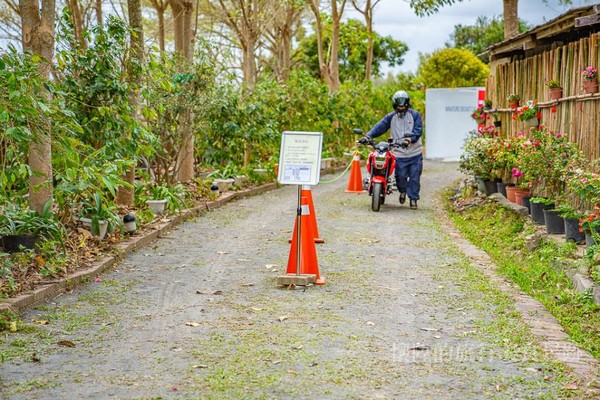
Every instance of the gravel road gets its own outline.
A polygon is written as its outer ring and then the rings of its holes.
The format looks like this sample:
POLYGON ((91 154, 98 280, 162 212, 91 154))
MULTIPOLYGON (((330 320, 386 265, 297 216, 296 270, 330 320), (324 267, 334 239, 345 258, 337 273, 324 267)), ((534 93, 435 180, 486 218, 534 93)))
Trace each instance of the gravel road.
POLYGON ((345 193, 348 176, 328 184, 334 176, 322 176, 322 183, 312 189, 319 232, 325 243, 316 245, 319 269, 327 284, 294 289, 278 287, 275 278, 285 272, 296 211, 297 186, 286 186, 253 197, 237 200, 181 225, 151 245, 127 256, 123 262, 98 280, 25 312, 26 331, 4 336, 0 342, 2 398, 7 399, 401 399, 552 399, 569 397, 571 392, 563 390, 572 381, 561 364, 545 355, 511 303, 475 266, 471 265, 436 218, 436 193, 459 177, 456 164, 426 161, 422 184, 422 198, 416 211, 400 205, 395 192, 377 214, 371 211, 368 194, 345 193))

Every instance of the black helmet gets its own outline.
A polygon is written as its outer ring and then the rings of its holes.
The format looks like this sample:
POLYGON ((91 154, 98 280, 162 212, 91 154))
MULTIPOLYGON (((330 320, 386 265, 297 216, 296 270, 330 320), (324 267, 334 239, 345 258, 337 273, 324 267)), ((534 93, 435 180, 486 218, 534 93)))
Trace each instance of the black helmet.
POLYGON ((410 98, 407 92, 403 90, 402 90, 395 92, 392 98, 392 105, 395 110, 399 107, 404 107, 404 110, 410 108, 410 98))

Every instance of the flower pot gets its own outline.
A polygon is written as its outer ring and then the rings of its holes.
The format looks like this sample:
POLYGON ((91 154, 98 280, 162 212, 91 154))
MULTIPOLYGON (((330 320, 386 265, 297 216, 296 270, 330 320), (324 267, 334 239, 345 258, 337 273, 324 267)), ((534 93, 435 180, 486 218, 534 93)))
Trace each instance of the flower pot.
POLYGON ((518 188, 515 192, 515 202, 520 205, 523 205, 523 202, 522 197, 525 195, 529 195, 530 193, 531 192, 527 189, 518 188))
POLYGON ((566 241, 571 241, 577 243, 582 242, 585 238, 585 233, 579 230, 579 218, 565 218, 564 221, 565 237, 566 241))
POLYGON ((486 118, 475 118, 476 123, 479 125, 484 124, 486 120, 484 119, 486 118))
POLYGON ((485 181, 484 179, 479 177, 475 177, 475 179, 477 186, 479 192, 485 193, 486 189, 485 188, 485 181))
POLYGON ((23 235, 7 235, 2 237, 2 247, 5 251, 9 253, 13 253, 20 252, 21 248, 30 249, 35 249, 36 244, 40 239, 40 237, 35 235, 21 234, 23 235))
POLYGON ((497 184, 495 181, 491 180, 485 180, 484 182, 483 180, 484 186, 484 191, 486 195, 487 196, 488 196, 494 193, 497 193, 497 184))
POLYGON ((543 211, 546 230, 548 234, 564 234, 565 232, 564 218, 560 216, 559 211, 552 209, 544 209, 543 211))
POLYGON ((147 200, 146 203, 155 215, 156 214, 162 215, 164 212, 167 201, 168 200, 147 200))
POLYGON ((514 184, 510 183, 497 182, 496 184, 497 186, 497 192, 501 194, 506 198, 507 196, 506 187, 509 186, 514 186, 514 184))
POLYGON ((544 225, 545 223, 544 209, 550 209, 554 208, 554 204, 546 204, 542 203, 530 202, 530 209, 531 217, 534 222, 539 225, 544 225))
POLYGON ((598 82, 597 78, 592 80, 583 80, 582 85, 583 88, 585 93, 596 93, 598 90, 598 82))
POLYGON ((557 100, 561 98, 562 96, 563 88, 561 87, 557 88, 550 88, 549 91, 550 95, 550 99, 555 100, 557 100))
POLYGON ((592 246, 596 244, 594 239, 591 233, 586 231, 585 234, 585 243, 587 247, 588 247, 592 246))
POLYGON ((531 195, 522 195, 522 205, 527 208, 528 212, 531 213, 531 202, 530 204, 531 195))
POLYGON ((83 217, 79 219, 84 227, 88 228, 90 231, 93 237, 97 237, 99 240, 103 240, 106 235, 107 231, 108 224, 106 220, 102 220, 98 221, 99 225, 97 230, 93 229, 92 223, 92 219, 90 218, 83 217))
POLYGON ((509 103, 509 108, 514 109, 518 108, 519 106, 519 100, 509 100, 508 105, 509 103))
POLYGON ((539 122, 537 118, 531 118, 523 121, 526 128, 537 128, 539 122))
POLYGON ((230 178, 228 179, 215 179, 214 182, 218 187, 219 188, 219 192, 223 193, 226 192, 231 189, 232 186, 235 181, 235 180, 230 178))
POLYGON ((514 185, 510 185, 512 186, 506 186, 506 198, 510 201, 514 203, 516 203, 515 194, 515 192, 519 189, 514 185))

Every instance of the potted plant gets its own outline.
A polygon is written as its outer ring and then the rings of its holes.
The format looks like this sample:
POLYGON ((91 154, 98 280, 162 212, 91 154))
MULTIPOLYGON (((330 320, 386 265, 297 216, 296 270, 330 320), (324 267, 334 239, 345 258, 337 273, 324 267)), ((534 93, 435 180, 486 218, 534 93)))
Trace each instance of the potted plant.
POLYGON ((105 237, 106 233, 112 233, 116 227, 118 227, 121 221, 116 212, 116 209, 114 205, 105 206, 102 201, 102 197, 100 193, 94 193, 92 200, 86 200, 82 203, 80 213, 80 220, 84 226, 90 227, 92 235, 101 240, 105 237))
POLYGON ((508 103, 510 108, 515 109, 518 107, 519 107, 520 97, 518 94, 512 93, 507 98, 508 103))
POLYGON ((499 128, 502 126, 502 122, 500 118, 500 114, 497 112, 493 112, 495 113, 492 113, 494 127, 499 128))
POLYGON ((52 202, 50 199, 45 205, 41 213, 14 205, 8 205, 0 214, 0 237, 2 237, 2 246, 6 252, 17 252, 21 247, 29 249, 33 249, 40 240, 54 240, 62 243, 62 239, 65 234, 64 228, 61 223, 54 218, 52 211, 52 202))
POLYGON ((600 214, 597 210, 584 216, 580 218, 579 223, 580 229, 585 235, 586 245, 590 246, 596 243, 600 232, 600 214))
POLYGON ((582 72, 582 87, 585 93, 594 93, 598 91, 597 69, 592 66, 587 66, 582 72))
POLYGON ((550 93, 550 98, 553 100, 557 100, 561 98, 562 96, 563 89, 559 81, 557 80, 549 80, 546 84, 546 85, 549 89, 550 93))
POLYGON ((539 109, 537 105, 537 101, 528 100, 525 105, 521 107, 517 107, 513 113, 513 120, 525 121, 526 126, 533 127, 537 127, 539 120, 539 109))
POLYGON ((487 113, 485 108, 484 105, 481 105, 475 109, 471 116, 477 123, 479 125, 484 124, 487 117, 487 113))
POLYGON ((185 206, 185 193, 182 186, 178 185, 171 187, 164 185, 152 184, 149 188, 151 199, 146 200, 146 203, 153 213, 161 215, 168 209, 173 211, 178 210, 182 210, 185 206))

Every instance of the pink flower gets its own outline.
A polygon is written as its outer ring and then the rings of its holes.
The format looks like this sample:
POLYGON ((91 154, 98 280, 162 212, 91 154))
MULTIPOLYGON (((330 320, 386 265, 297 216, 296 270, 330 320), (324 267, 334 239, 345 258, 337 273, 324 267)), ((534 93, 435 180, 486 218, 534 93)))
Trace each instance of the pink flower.
POLYGON ((512 169, 512 173, 513 177, 517 178, 523 176, 523 175, 522 171, 518 170, 518 169, 513 167, 512 169))

